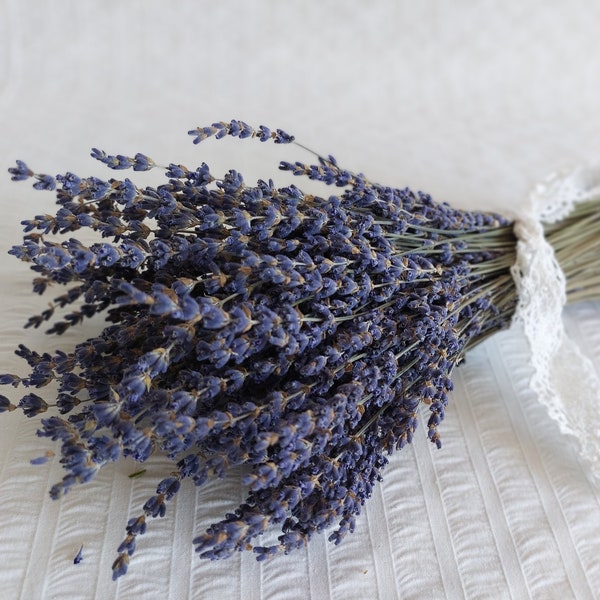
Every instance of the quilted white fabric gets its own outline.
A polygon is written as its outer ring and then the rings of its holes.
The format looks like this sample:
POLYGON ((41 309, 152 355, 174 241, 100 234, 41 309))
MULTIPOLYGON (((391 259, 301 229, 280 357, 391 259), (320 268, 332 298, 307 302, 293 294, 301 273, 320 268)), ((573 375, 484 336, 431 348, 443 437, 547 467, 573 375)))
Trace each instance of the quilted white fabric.
MULTIPOLYGON (((159 162, 179 162, 192 166, 206 160, 216 172, 236 167, 250 179, 272 176, 287 181, 276 169, 279 160, 307 159, 302 149, 228 140, 194 146, 185 133, 192 127, 231 118, 285 129, 316 151, 335 154, 341 164, 381 182, 420 189, 460 207, 493 209, 517 215, 534 183, 562 166, 597 161, 600 154, 600 53, 597 36, 600 7, 594 0, 454 1, 313 2, 264 0, 235 2, 132 0, 113 2, 0 0, 0 172, 0 355, 0 372, 24 372, 13 350, 21 341, 41 350, 72 345, 99 325, 93 322, 56 340, 21 327, 29 315, 44 309, 47 299, 31 295, 29 269, 6 253, 20 238, 19 220, 52 210, 52 196, 9 181, 6 170, 17 157, 39 171, 105 175, 104 169, 87 155, 91 146, 122 154, 145 152, 159 162)), ((128 478, 140 466, 129 462, 105 468, 97 479, 53 503, 46 491, 62 475, 58 459, 37 468, 28 463, 50 446, 35 436, 36 424, 15 413, 0 416, 0 586, 4 599, 167 599, 313 600, 472 599, 592 599, 600 596, 600 488, 593 485, 575 449, 528 387, 532 372, 525 335, 516 329, 502 332, 471 352, 456 373, 451 405, 441 429, 444 445, 438 452, 420 429, 413 445, 394 455, 354 534, 338 547, 317 536, 305 550, 262 565, 246 552, 226 562, 204 563, 193 554, 192 537, 243 499, 236 474, 199 490, 185 485, 163 519, 150 523, 125 577, 113 583, 110 570, 128 518, 137 514, 167 466, 160 457, 151 459, 142 478, 128 478), (83 561, 76 566, 72 560, 83 545, 83 561)), ((600 303, 586 303, 563 311, 565 329, 598 371, 600 367, 600 303)), ((16 401, 19 390, 0 389, 16 401)))

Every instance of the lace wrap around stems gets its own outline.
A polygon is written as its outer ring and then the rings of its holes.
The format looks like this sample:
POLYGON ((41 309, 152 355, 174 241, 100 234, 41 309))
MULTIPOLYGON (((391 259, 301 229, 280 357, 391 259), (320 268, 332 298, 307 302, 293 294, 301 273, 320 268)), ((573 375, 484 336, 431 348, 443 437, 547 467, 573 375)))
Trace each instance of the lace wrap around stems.
POLYGON ((544 237, 543 223, 553 223, 567 216, 577 202, 600 197, 600 168, 579 167, 571 172, 553 175, 535 187, 530 196, 528 210, 520 215, 515 224, 514 230, 517 237, 517 261, 512 270, 519 298, 513 322, 522 325, 531 350, 531 358, 534 371, 530 385, 541 403, 546 406, 550 416, 557 422, 562 433, 570 435, 576 440, 580 455, 588 465, 593 479, 600 485, 600 382, 595 367, 574 342, 567 336, 562 319, 562 309, 566 302, 566 279, 554 255, 554 250, 544 237))

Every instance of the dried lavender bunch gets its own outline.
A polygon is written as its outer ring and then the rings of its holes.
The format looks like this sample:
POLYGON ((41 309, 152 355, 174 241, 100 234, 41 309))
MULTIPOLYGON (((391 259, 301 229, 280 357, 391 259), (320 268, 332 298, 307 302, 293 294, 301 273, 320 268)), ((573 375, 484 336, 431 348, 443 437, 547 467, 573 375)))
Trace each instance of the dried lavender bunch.
MULTIPOLYGON (((14 180, 34 179, 34 188, 56 191, 58 211, 24 221, 24 241, 9 251, 36 271, 32 289, 41 294, 59 284, 67 287, 42 314, 31 317, 26 326, 40 327, 68 305, 77 305, 53 323, 48 332, 59 334, 86 318, 105 312, 108 324, 100 334, 77 345, 73 352, 38 353, 21 344, 16 352, 30 364, 29 376, 1 375, 0 383, 37 389, 56 382, 58 391, 54 405, 30 391, 17 404, 29 418, 53 409, 56 414, 42 419, 38 435, 60 442, 65 477, 50 490, 54 499, 94 477, 101 467, 126 455, 144 463, 154 452, 164 452, 175 464, 137 517, 130 519, 112 571, 115 578, 125 573, 147 518, 161 516, 185 477, 199 486, 235 465, 246 464, 247 501, 193 540, 201 558, 219 559, 252 547, 259 560, 303 546, 313 534, 337 525, 329 540, 339 543, 355 521, 392 453, 413 440, 419 404, 429 404, 428 436, 439 447, 439 429, 452 387, 451 373, 468 349, 509 323, 517 300, 510 269, 515 261, 515 239, 510 221, 498 215, 456 210, 423 194, 379 185, 341 168, 333 157, 320 157, 315 165, 281 162, 279 168, 340 189, 326 198, 304 193, 295 186, 276 188, 271 180, 248 185, 236 170, 215 179, 206 163, 193 170, 175 163, 162 168, 146 155, 116 156, 94 149, 91 155, 114 170, 164 168, 168 183, 142 189, 129 180, 82 178, 68 172, 54 177, 34 173, 21 160, 10 171, 14 180), (273 523, 283 530, 276 545, 260 546, 254 541, 273 523), (97 243, 85 244, 70 236, 81 228, 99 233, 97 243)), ((194 142, 229 136, 290 144, 292 135, 232 120, 193 130, 194 142)), ((569 292, 581 298, 598 293, 588 286, 589 274, 578 262, 572 270, 569 292)), ((13 411, 17 407, 1 395, 0 411, 13 411)), ((570 239, 563 228, 554 228, 557 242, 570 239)), ((587 212, 571 219, 575 231, 588 216, 587 212)), ((589 268, 597 270, 590 252, 589 268)))

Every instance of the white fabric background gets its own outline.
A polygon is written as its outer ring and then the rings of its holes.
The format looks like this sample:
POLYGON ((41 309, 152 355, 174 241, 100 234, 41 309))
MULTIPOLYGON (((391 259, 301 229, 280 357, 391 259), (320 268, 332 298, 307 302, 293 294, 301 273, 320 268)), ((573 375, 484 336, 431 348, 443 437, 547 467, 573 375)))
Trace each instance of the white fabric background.
MULTIPOLYGON (((236 2, 125 0, 120 2, 0 0, 0 172, 0 367, 0 371, 24 372, 12 349, 21 341, 41 350, 74 343, 95 328, 92 323, 58 341, 21 327, 28 316, 45 308, 46 299, 31 295, 29 269, 5 252, 20 239, 19 220, 52 210, 52 196, 9 181, 6 170, 18 157, 40 172, 106 173, 88 154, 93 145, 112 153, 145 152, 160 162, 181 162, 193 167, 206 160, 216 173, 236 167, 249 178, 276 176, 278 159, 310 158, 299 149, 225 140, 193 146, 186 130, 218 120, 236 118, 287 130, 306 146, 335 155, 343 165, 381 182, 422 189, 457 206, 518 212, 532 185, 551 170, 600 158, 600 5, 595 0, 457 1, 274 1, 236 2)), ((59 461, 37 468, 28 464, 49 446, 34 435, 36 424, 15 413, 0 417, 0 586, 4 599, 130 599, 134 598, 276 600, 306 599, 535 598, 588 599, 600 596, 600 489, 591 485, 571 445, 528 390, 528 349, 519 330, 501 333, 472 352, 456 374, 455 391, 442 429, 444 448, 437 452, 419 429, 414 445, 395 455, 352 536, 335 548, 318 536, 306 550, 260 566, 249 553, 218 563, 201 562, 193 553, 191 538, 243 498, 235 476, 199 490, 184 486, 164 519, 154 521, 139 542, 127 576, 113 584, 110 569, 128 517, 135 516, 166 468, 160 457, 152 460, 140 480, 126 477, 140 467, 129 463, 109 467, 93 482, 52 503, 46 491, 61 475, 59 461), (75 566, 72 559, 83 543, 84 561, 75 566)), ((600 369, 600 302, 566 309, 567 330, 600 369)), ((18 400, 18 390, 0 390, 18 400)))

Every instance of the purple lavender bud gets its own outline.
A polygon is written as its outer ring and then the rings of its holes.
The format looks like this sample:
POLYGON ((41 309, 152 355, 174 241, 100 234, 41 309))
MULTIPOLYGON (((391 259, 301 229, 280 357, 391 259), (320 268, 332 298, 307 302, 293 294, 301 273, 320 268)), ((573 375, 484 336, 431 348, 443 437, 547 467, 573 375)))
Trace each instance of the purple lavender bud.
POLYGON ((125 240, 120 247, 121 255, 120 260, 120 264, 124 267, 132 269, 136 269, 144 262, 146 255, 140 245, 131 240, 125 240))
POLYGON ((35 394, 29 393, 22 397, 17 406, 22 409, 26 416, 30 418, 47 411, 48 405, 41 397, 35 394))
POLYGON ((272 137, 272 133, 270 129, 263 125, 259 126, 258 136, 260 140, 260 141, 264 142, 268 140, 272 137))
POLYGON ((173 177, 171 178, 181 179, 189 177, 189 170, 181 165, 177 165, 170 163, 166 171, 167 177, 173 177))
POLYGON ((16 409, 16 406, 12 404, 10 400, 6 396, 2 395, 0 395, 0 413, 7 412, 11 412, 16 409))
POLYGON ((8 172, 12 175, 11 180, 15 181, 19 181, 27 179, 33 176, 34 172, 29 169, 25 162, 18 160, 16 162, 17 166, 8 169, 8 172))
POLYGON ((291 135, 280 129, 276 129, 275 135, 272 134, 275 143, 287 144, 291 143, 296 139, 291 135))
POLYGON ((140 153, 137 153, 134 158, 132 162, 134 171, 146 171, 152 169, 155 165, 154 161, 148 157, 140 153))
POLYGON ((121 553, 118 557, 114 562, 112 566, 112 578, 114 582, 120 577, 126 574, 128 569, 129 561, 129 553, 121 553))
POLYGON ((118 249, 107 243, 103 243, 101 244, 94 244, 89 248, 95 255, 97 264, 105 267, 109 267, 119 262, 120 256, 118 249))
POLYGON ((176 477, 169 477, 164 479, 158 484, 157 491, 157 495, 164 495, 167 501, 175 495, 179 489, 180 485, 180 480, 176 477))
POLYGON ((117 550, 118 553, 125 553, 130 556, 134 554, 136 547, 136 541, 134 535, 128 535, 121 543, 118 547, 117 550))
POLYGON ((90 155, 97 160, 103 163, 112 169, 117 170, 127 169, 132 167, 134 163, 130 158, 122 155, 115 155, 117 156, 108 155, 102 150, 93 148, 90 155))
POLYGON ((5 373, 6 374, 0 374, 0 385, 11 385, 14 387, 18 387, 22 379, 18 375, 5 373))
POLYGON ((126 530, 128 534, 132 535, 143 534, 146 532, 146 521, 144 515, 139 517, 130 519, 128 522, 126 530))

